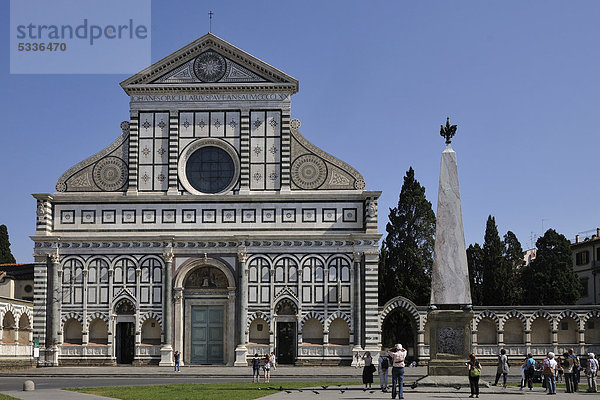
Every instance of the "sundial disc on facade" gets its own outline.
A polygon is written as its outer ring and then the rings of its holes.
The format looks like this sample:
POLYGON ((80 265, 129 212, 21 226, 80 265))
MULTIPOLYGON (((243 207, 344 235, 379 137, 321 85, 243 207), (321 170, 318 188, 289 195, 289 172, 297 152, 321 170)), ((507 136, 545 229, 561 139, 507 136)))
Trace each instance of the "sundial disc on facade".
POLYGON ((115 191, 120 189, 125 185, 127 177, 127 165, 124 161, 117 157, 106 157, 98 162, 93 169, 93 177, 94 181, 99 188, 105 191, 115 191))
POLYGON ((292 176, 294 183, 303 189, 313 189, 317 188, 323 184, 327 175, 327 169, 325 163, 319 158, 313 155, 303 155, 294 161, 291 168, 292 172, 292 176))
POLYGON ((197 56, 194 62, 194 73, 201 81, 210 83, 219 81, 224 75, 226 71, 226 62, 223 56, 213 51, 207 51, 197 56))

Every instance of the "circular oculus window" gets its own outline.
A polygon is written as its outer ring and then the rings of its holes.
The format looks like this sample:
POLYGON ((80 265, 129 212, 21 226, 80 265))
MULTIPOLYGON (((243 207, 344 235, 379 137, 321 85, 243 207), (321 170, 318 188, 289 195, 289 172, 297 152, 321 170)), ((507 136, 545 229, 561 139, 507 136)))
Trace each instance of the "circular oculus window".
POLYGON ((182 184, 191 194, 217 194, 226 192, 232 189, 239 177, 239 161, 237 153, 230 145, 223 141, 212 139, 200 139, 189 146, 184 151, 180 159, 179 166, 179 176, 182 184))

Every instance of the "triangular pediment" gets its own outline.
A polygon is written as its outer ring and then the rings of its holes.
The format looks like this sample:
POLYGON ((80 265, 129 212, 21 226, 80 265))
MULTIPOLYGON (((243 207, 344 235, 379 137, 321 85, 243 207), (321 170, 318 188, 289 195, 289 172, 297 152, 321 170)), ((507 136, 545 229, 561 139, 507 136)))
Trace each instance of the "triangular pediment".
POLYGON ((298 81, 290 76, 236 47, 210 33, 209 33, 159 61, 133 76, 120 83, 128 95, 140 91, 200 91, 245 90, 254 89, 286 91, 294 94, 298 89, 298 81))

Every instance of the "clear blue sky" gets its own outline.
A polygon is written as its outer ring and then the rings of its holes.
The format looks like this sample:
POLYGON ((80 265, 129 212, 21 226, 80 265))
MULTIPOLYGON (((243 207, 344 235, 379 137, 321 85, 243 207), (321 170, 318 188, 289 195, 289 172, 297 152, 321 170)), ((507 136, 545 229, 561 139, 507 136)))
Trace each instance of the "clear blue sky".
MULTIPOLYGON (((181 1, 152 1, 152 62, 161 58, 208 32, 208 10, 214 10, 213 33, 300 80, 300 92, 292 97, 292 117, 302 120, 301 133, 318 146, 352 165, 364 175, 369 190, 383 190, 379 206, 380 230, 384 234, 389 207, 395 206, 406 170, 412 166, 436 211, 440 156, 444 144, 438 129, 448 115, 459 128, 453 143, 458 159, 466 243, 482 242, 486 217, 494 214, 502 236, 508 229, 514 231, 525 249, 531 246, 531 237, 550 227, 572 239, 576 233, 600 227, 597 200, 600 196, 598 180, 600 96, 600 54, 598 50, 600 1, 583 1, 181 1)), ((2 190, 0 196, 0 223, 8 226, 13 253, 19 262, 32 261, 32 242, 35 226, 35 202, 31 193, 53 193, 56 181, 69 167, 107 146, 120 134, 119 123, 128 118, 128 98, 118 84, 128 75, 9 75, 9 31, 2 29, 0 86, 2 190)), ((6 28, 9 23, 9 1, 2 1, 0 20, 6 28)))

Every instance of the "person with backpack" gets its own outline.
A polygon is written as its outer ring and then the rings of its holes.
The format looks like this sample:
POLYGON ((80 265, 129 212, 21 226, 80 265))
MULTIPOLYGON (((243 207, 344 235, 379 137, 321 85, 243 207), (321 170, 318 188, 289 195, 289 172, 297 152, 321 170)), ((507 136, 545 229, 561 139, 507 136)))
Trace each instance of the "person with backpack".
POLYGON ((533 386, 533 377, 534 379, 535 369, 536 363, 531 353, 529 353, 528 355, 527 353, 527 358, 525 364, 524 372, 527 386, 531 392, 533 386))
POLYGON ((586 372, 588 383, 588 388, 587 392, 592 393, 597 393, 597 388, 596 377, 598 373, 599 367, 599 362, 595 357, 595 353, 588 353, 588 358, 587 363, 586 372))
POLYGON ((382 351, 378 360, 380 383, 380 387, 383 392, 387 392, 388 382, 388 372, 390 363, 387 355, 385 351, 382 351))
POLYGON ((548 394, 556 394, 556 389, 555 372, 557 368, 557 363, 555 359, 555 355, 553 352, 549 352, 546 359, 544 360, 542 373, 546 381, 546 385, 548 390, 548 394))

